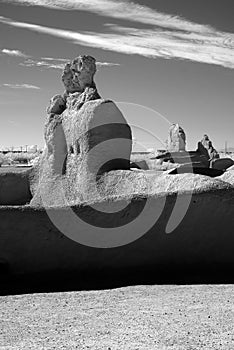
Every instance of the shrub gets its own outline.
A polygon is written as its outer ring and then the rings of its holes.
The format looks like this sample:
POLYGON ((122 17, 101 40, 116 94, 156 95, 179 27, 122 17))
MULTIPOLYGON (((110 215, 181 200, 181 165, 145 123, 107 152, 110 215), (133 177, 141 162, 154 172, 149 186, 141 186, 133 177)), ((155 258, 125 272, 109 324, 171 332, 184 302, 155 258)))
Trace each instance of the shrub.
POLYGON ((17 162, 23 164, 27 164, 28 162, 28 158, 24 156, 19 156, 14 158, 14 162, 17 162))
POLYGON ((10 165, 14 165, 14 163, 27 164, 39 156, 40 156, 40 152, 32 153, 23 153, 19 152, 17 153, 9 152, 3 155, 0 155, 0 164, 10 165))

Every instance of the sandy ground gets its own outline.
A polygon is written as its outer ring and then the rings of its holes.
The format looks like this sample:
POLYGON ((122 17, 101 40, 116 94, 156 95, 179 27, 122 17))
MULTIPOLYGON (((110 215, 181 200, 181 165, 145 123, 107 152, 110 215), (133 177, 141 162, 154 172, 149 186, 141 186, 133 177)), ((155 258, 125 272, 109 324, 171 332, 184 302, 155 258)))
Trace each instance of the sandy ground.
POLYGON ((38 349, 65 349, 142 350, 157 349, 161 350, 188 349, 234 349, 234 307, 233 300, 234 285, 196 285, 190 286, 159 285, 155 286, 139 286, 108 290, 96 291, 68 292, 59 293, 6 296, 0 298, 0 350, 38 349))

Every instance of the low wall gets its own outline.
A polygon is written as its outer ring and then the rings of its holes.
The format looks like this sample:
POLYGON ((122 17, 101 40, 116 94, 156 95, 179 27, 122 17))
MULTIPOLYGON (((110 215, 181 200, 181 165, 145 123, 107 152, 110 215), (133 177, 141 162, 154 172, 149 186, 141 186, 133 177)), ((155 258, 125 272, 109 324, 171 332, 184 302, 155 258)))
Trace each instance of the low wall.
MULTIPOLYGON (((19 274, 67 271, 87 271, 121 269, 154 266, 162 264, 180 264, 184 265, 196 263, 201 264, 234 264, 234 256, 233 252, 234 246, 234 189, 214 191, 208 193, 198 193, 193 195, 188 211, 183 220, 171 234, 165 234, 165 228, 174 206, 176 197, 172 195, 167 197, 164 209, 158 220, 148 232, 135 241, 126 245, 114 248, 93 248, 78 243, 68 238, 57 229, 50 220, 47 214, 58 213, 62 219, 65 226, 69 224, 69 208, 47 209, 37 209, 25 206, 13 207, 0 207, 0 260, 1 270, 7 274, 19 274)), ((141 211, 144 199, 132 200, 132 205, 128 205, 127 209, 106 220, 104 216, 98 219, 93 210, 88 206, 72 208, 84 220, 96 225, 109 227, 113 224, 117 226, 130 221, 141 211)), ((163 197, 158 196, 149 199, 151 203, 151 213, 162 205, 163 197)), ((82 228, 78 226, 77 230, 78 234, 82 228)))
POLYGON ((21 172, 17 172, 4 170, 0 174, 0 205, 23 205, 30 202, 32 196, 30 191, 30 187, 29 183, 28 176, 30 170, 21 170, 21 172))

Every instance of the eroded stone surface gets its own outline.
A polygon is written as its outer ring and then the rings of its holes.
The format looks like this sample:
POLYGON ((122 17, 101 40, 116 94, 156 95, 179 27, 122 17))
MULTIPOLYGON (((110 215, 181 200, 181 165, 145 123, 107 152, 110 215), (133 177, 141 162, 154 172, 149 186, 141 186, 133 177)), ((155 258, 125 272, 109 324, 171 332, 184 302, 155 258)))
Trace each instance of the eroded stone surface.
POLYGON ((49 107, 47 109, 47 114, 57 114, 59 115, 63 113, 65 109, 71 107, 71 103, 74 108, 79 109, 83 103, 87 102, 87 101, 101 98, 97 91, 95 83, 93 79, 96 71, 96 61, 94 57, 83 55, 85 56, 79 56, 72 61, 67 63, 62 74, 62 81, 64 85, 65 89, 64 95, 58 94, 51 98, 49 107))
POLYGON ((198 145, 197 152, 205 156, 210 163, 210 164, 212 168, 212 163, 217 159, 219 159, 219 155, 217 151, 213 146, 212 142, 209 138, 208 135, 205 134, 202 139, 202 140, 198 142, 198 145))
POLYGON ((180 124, 172 124, 169 130, 169 134, 167 144, 168 151, 171 152, 185 151, 186 143, 186 136, 184 130, 178 125, 180 124))
POLYGON ((84 200, 90 193, 90 183, 95 184, 97 176, 111 170, 130 168, 130 159, 132 143, 131 138, 131 130, 121 112, 113 102, 100 99, 85 102, 79 110, 72 105, 64 111, 63 115, 51 115, 47 120, 45 131, 46 148, 43 154, 40 170, 39 192, 36 193, 31 204, 36 205, 44 205, 51 206, 56 204, 65 205, 67 200, 84 200), (60 191, 61 196, 57 197, 60 191))
POLYGON ((65 66, 62 78, 66 90, 63 95, 56 95, 51 99, 50 106, 47 110, 48 115, 45 126, 45 138, 46 146, 39 169, 39 185, 32 202, 46 205, 65 204, 66 198, 78 198, 81 194, 85 195, 88 191, 87 187, 90 182, 96 183, 96 177, 110 170, 130 168, 130 157, 132 144, 131 129, 120 111, 112 101, 102 99, 98 93, 93 78, 96 70, 95 59, 90 56, 80 56, 65 66), (57 194, 61 189, 61 182, 65 186, 63 195, 58 201, 57 194))
POLYGON ((95 84, 93 80, 93 77, 96 71, 96 61, 93 57, 84 55, 85 56, 80 56, 68 63, 66 65, 62 75, 62 80, 65 87, 67 93, 83 92, 86 87, 91 87, 95 88, 95 84))
POLYGON ((49 107, 47 109, 47 114, 58 114, 60 115, 65 110, 66 106, 66 100, 64 96, 60 95, 56 95, 51 98, 49 107))
POLYGON ((92 87, 86 87, 82 93, 77 92, 75 93, 69 94, 66 99, 66 107, 69 109, 74 109, 79 110, 84 103, 88 101, 99 99, 101 98, 97 91, 97 89, 92 87))

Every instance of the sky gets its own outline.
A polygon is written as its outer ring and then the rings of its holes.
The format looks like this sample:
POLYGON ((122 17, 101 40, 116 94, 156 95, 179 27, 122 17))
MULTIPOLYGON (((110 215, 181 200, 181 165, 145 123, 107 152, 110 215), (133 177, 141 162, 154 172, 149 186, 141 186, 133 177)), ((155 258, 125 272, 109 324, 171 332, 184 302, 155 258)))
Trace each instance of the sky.
POLYGON ((90 55, 96 58, 98 71, 94 77, 99 93, 103 98, 115 101, 132 127, 136 145, 157 149, 164 148, 169 128, 172 123, 179 123, 185 131, 187 138, 187 150, 195 150, 198 142, 207 133, 217 149, 223 148, 226 140, 229 147, 234 147, 234 5, 233 0, 140 0, 133 1, 121 0, 0 0, 0 147, 14 147, 37 144, 40 148, 44 145, 43 132, 47 106, 51 97, 64 91, 61 79, 62 68, 66 62, 82 54, 90 55))

